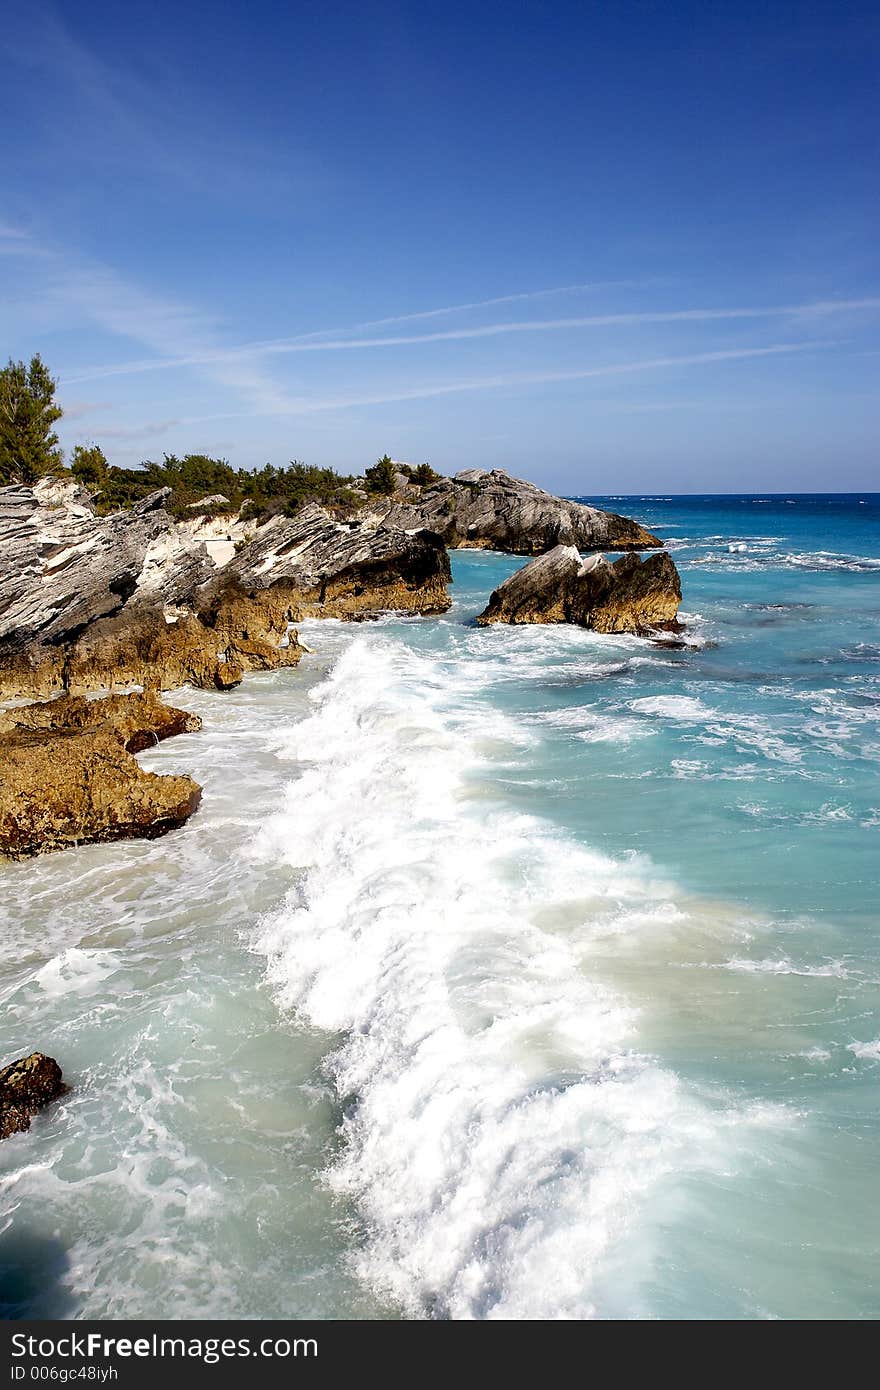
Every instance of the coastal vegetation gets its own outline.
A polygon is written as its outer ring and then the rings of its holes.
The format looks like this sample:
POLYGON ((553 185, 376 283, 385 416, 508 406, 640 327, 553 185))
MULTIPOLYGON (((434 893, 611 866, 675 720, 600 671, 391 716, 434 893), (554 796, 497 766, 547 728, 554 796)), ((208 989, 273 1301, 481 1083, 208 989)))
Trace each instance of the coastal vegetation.
POLYGON ((268 464, 257 470, 234 468, 228 461, 203 454, 165 454, 161 462, 147 460, 138 468, 124 468, 109 464, 99 446, 75 447, 70 468, 75 478, 91 491, 97 513, 104 516, 131 506, 159 489, 170 488, 167 509, 176 517, 199 515, 237 515, 241 510, 242 518, 263 520, 275 514, 293 515, 305 501, 314 501, 340 509, 357 502, 350 488, 353 478, 328 468, 312 466, 293 460, 285 469, 268 464))
MULTIPOLYGON (((277 514, 293 516, 305 502, 316 502, 339 514, 348 515, 364 500, 363 491, 390 496, 398 489, 401 479, 423 488, 441 479, 428 464, 412 465, 395 463, 386 452, 367 472, 364 479, 294 459, 285 468, 268 464, 256 469, 236 468, 227 460, 201 453, 165 454, 161 462, 146 460, 136 467, 122 467, 111 463, 98 443, 75 444, 67 466, 78 482, 91 493, 95 511, 102 517, 128 508, 160 489, 170 488, 166 509, 177 518, 198 515, 241 515, 242 520, 264 521, 277 514)), ((64 414, 56 399, 57 383, 37 353, 29 363, 11 360, 0 372, 0 485, 31 484, 46 476, 63 476, 66 464, 54 427, 64 414)))
POLYGON ((28 364, 10 359, 6 367, 0 370, 0 486, 14 484, 32 484, 43 476, 60 473, 63 466, 63 456, 54 426, 62 416, 62 410, 55 400, 56 382, 37 353, 28 364))

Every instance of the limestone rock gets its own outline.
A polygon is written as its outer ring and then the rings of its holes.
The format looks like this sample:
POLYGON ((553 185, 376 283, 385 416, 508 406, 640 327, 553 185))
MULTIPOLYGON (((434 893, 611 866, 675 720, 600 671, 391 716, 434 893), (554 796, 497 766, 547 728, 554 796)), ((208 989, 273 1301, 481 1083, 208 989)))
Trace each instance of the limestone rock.
POLYGON ((569 599, 582 563, 580 554, 575 547, 560 545, 524 565, 506 580, 491 594, 488 606, 476 621, 482 625, 497 622, 519 624, 569 622, 569 599))
POLYGON ((224 571, 252 595, 261 588, 285 598, 295 620, 310 616, 365 618, 388 610, 426 614, 443 612, 451 605, 446 590, 451 569, 442 538, 432 532, 417 528, 413 534, 367 517, 340 522, 316 504, 306 504, 291 518, 277 517, 259 529, 252 541, 240 550, 224 571))
MULTIPOLYGON (((561 499, 499 471, 471 470, 422 488, 406 480, 390 499, 364 493, 355 513, 346 520, 313 503, 302 506, 293 517, 277 516, 258 528, 235 517, 209 518, 203 508, 221 504, 219 496, 203 499, 190 519, 178 523, 163 509, 169 490, 160 490, 128 510, 103 518, 95 515, 88 495, 71 480, 46 480, 33 487, 0 488, 0 699, 29 699, 125 686, 173 689, 185 684, 228 690, 247 672, 295 665, 303 651, 290 625, 308 616, 366 619, 390 611, 433 615, 449 608, 450 567, 445 545, 495 548, 521 554, 541 554, 561 544, 584 550, 652 548, 661 543, 634 521, 561 499)), ((644 582, 630 575, 630 610, 651 606, 644 582)))
POLYGON ((188 684, 201 688, 228 689, 238 684, 246 670, 267 670, 296 665, 302 653, 295 632, 290 632, 291 605, 271 590, 248 596, 234 580, 224 579, 196 591, 197 609, 140 603, 90 625, 76 639, 63 646, 33 642, 29 648, 0 660, 0 699, 41 699, 64 691, 81 692, 136 685, 154 689, 176 689, 188 684))
POLYGON ((8 1138, 12 1134, 29 1130, 32 1117, 46 1105, 67 1091, 63 1082, 61 1068, 55 1060, 39 1052, 35 1052, 10 1064, 0 1070, 0 1139, 8 1138))
POLYGON ((53 481, 47 485, 0 487, 0 658, 12 656, 37 642, 53 647, 72 640, 94 622, 146 602, 173 604, 185 599, 214 572, 203 548, 161 508, 169 489, 152 494, 128 510, 101 519, 91 510, 87 495, 73 483, 53 481))
POLYGON ((610 566, 613 576, 611 588, 593 597, 587 594, 587 603, 583 603, 584 587, 579 580, 572 610, 572 620, 606 633, 622 632, 639 633, 682 630, 676 616, 682 597, 679 573, 669 553, 665 551, 642 559, 635 554, 624 555, 610 566))
POLYGON ((478 625, 569 622, 603 632, 645 633, 656 630, 677 629, 676 615, 682 596, 677 568, 666 551, 643 560, 636 554, 626 554, 612 564, 599 554, 583 560, 575 547, 559 546, 532 560, 502 583, 492 594, 484 612, 477 619, 478 625))
POLYGON ((440 535, 449 547, 494 549, 515 554, 539 555, 561 544, 575 547, 580 551, 603 550, 638 550, 659 548, 663 542, 635 521, 603 510, 554 496, 526 481, 510 477, 504 470, 466 470, 423 488, 417 501, 406 498, 377 499, 371 504, 374 514, 387 525, 407 530, 426 528, 440 535))
POLYGON ((190 777, 149 774, 138 765, 133 753, 174 734, 200 728, 198 717, 165 706, 152 692, 91 701, 66 698, 10 711, 0 718, 0 852, 13 859, 89 841, 105 841, 135 836, 155 837, 183 824, 200 803, 201 789, 190 777))
POLYGON ((31 734, 48 735, 100 729, 109 726, 116 732, 127 751, 135 753, 177 734, 199 731, 202 726, 200 716, 167 705, 152 691, 89 700, 82 696, 65 696, 53 700, 29 704, 0 713, 0 743, 16 738, 20 740, 31 734))

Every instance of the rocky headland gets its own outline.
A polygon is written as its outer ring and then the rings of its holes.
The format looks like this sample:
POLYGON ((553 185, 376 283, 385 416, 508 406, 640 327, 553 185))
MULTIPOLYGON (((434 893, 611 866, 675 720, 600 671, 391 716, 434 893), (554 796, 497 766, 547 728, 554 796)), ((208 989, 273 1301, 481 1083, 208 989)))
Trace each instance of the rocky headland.
POLYGON ((100 515, 93 496, 69 477, 0 488, 0 702, 34 702, 0 714, 0 853, 15 857, 82 842, 161 833, 183 823, 199 803, 200 788, 188 777, 158 777, 141 770, 134 755, 151 742, 199 726, 190 716, 162 705, 157 692, 187 685, 224 691, 238 684, 246 673, 296 665, 303 653, 294 624, 312 616, 365 621, 388 611, 431 616, 450 606, 448 547, 488 548, 537 557, 496 590, 479 622, 578 622, 601 631, 639 632, 673 623, 681 592, 674 564, 664 552, 641 561, 636 551, 660 548, 660 540, 630 519, 554 496, 500 471, 473 470, 419 484, 401 472, 381 495, 354 481, 341 504, 306 502, 292 511, 257 519, 214 513, 227 499, 208 496, 187 513, 169 511, 169 488, 161 488, 126 509, 100 515), (611 565, 595 551, 630 551, 611 565))
POLYGON ((661 548, 662 542, 638 523, 620 515, 555 496, 526 481, 510 477, 504 470, 466 470, 418 489, 401 476, 397 493, 373 511, 386 523, 402 528, 429 527, 452 548, 493 549, 517 555, 538 555, 560 544, 574 546, 583 551, 608 550, 621 551, 661 548))

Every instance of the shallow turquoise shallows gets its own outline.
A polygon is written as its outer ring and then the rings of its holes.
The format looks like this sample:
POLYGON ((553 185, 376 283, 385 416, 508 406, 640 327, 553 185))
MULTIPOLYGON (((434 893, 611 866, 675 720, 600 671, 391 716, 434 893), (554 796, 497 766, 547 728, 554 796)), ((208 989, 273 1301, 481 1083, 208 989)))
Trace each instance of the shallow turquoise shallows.
POLYGON ((681 649, 569 628, 477 629, 472 620, 494 586, 523 561, 482 551, 453 555, 455 606, 444 619, 304 624, 310 654, 297 670, 251 677, 232 694, 178 693, 206 727, 141 756, 145 767, 189 771, 205 786, 203 808, 183 830, 156 842, 93 847, 2 868, 2 1059, 40 1048, 59 1059, 73 1091, 0 1149, 0 1259, 3 1312, 14 1317, 876 1318, 880 1313, 880 1015, 880 497, 589 498, 638 518, 664 537, 681 569, 687 630, 681 649))

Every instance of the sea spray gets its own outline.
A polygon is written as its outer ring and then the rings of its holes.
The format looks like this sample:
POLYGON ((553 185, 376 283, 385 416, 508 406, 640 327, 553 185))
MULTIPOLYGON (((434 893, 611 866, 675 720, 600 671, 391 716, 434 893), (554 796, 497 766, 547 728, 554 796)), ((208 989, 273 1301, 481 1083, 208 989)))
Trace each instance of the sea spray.
POLYGON ((316 1027, 345 1036, 326 1063, 344 1107, 341 1151, 325 1175, 333 1188, 356 1201, 364 1239, 354 1258, 360 1277, 410 1314, 475 1318, 588 1317, 601 1313, 603 1262, 661 1180, 695 1167, 731 1162, 731 1129, 747 1115, 710 1107, 634 1047, 634 1013, 625 1001, 587 975, 577 949, 598 900, 603 918, 648 904, 647 887, 633 870, 589 852, 536 819, 507 811, 470 775, 485 764, 484 740, 519 740, 522 732, 497 713, 488 729, 469 718, 435 661, 375 632, 352 642, 326 680, 313 691, 314 713, 279 737, 280 750, 298 766, 283 807, 260 832, 257 853, 301 868, 302 880, 254 936, 280 1001, 316 1027))

